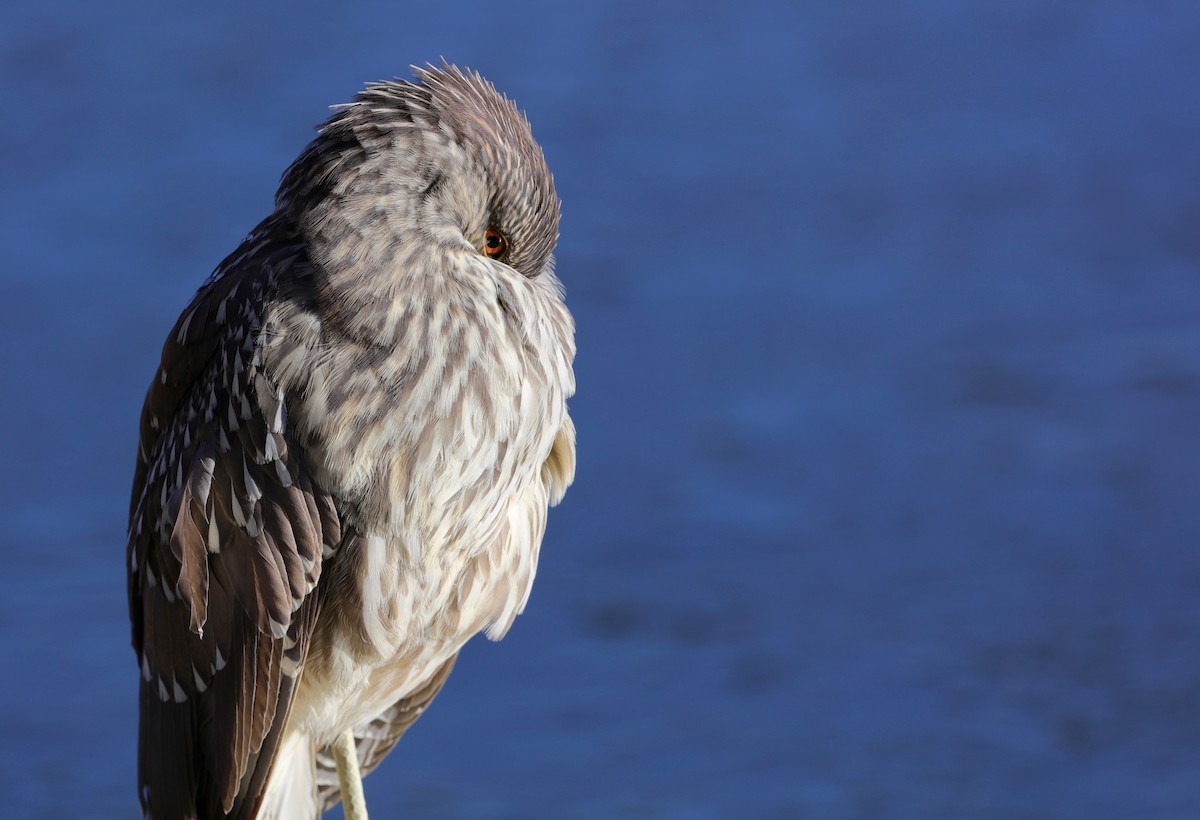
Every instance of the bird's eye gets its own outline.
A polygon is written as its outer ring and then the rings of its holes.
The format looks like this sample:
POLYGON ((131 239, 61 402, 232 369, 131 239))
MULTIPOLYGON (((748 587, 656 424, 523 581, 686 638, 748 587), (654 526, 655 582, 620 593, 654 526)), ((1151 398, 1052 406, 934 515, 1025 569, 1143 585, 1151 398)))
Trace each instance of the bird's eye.
POLYGON ((507 256, 509 249, 509 245, 507 237, 494 227, 489 227, 485 234, 483 251, 485 255, 498 261, 503 261, 507 256))

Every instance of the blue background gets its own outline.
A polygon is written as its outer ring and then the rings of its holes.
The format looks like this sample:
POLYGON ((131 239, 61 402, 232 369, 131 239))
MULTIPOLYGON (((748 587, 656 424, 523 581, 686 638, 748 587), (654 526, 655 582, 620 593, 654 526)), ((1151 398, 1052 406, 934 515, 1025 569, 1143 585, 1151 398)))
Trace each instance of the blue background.
POLYGON ((1200 817, 1200 411, 1200 8, 1193 2, 911 0, 907 2, 505 4, 462 1, 442 4, 362 3, 7 3, 0 10, 0 344, 4 395, 0 405, 0 812, 6 817, 133 817, 136 671, 126 623, 123 538, 138 409, 167 329, 206 274, 269 209, 278 177, 328 111, 363 85, 440 57, 479 69, 528 112, 565 200, 558 266, 579 324, 579 480, 551 521, 532 603, 501 645, 473 641, 438 703, 366 785, 373 816, 514 818, 1200 817))

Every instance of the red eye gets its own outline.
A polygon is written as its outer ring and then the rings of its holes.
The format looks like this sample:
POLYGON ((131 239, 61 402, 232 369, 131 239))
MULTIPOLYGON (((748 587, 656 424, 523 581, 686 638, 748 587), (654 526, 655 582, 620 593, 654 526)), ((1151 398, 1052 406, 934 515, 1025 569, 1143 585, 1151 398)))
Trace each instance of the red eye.
POLYGON ((485 234, 483 252, 491 258, 502 262, 507 255, 509 248, 508 241, 505 235, 493 227, 489 227, 485 234))

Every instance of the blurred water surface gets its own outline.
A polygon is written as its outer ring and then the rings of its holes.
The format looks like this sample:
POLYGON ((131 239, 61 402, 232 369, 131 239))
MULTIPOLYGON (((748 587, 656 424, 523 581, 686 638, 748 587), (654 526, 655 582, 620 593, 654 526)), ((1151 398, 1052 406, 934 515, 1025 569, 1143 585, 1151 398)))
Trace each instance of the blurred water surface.
POLYGON ((126 623, 123 536, 139 406, 166 331, 204 276, 268 210, 278 177, 327 113, 363 84, 441 57, 479 69, 528 111, 565 201, 558 266, 579 324, 579 481, 552 518, 532 603, 502 644, 472 643, 438 703, 366 786, 379 817, 1200 817, 1200 458, 1200 49, 1200 6, 1184 2, 745 2, 734 4, 627 2, 596 4, 207 3, 192 9, 134 2, 9 4, 0 10, 0 248, 0 342, 5 398, 0 404, 0 645, 0 793, 6 817, 133 817, 136 671, 126 623))

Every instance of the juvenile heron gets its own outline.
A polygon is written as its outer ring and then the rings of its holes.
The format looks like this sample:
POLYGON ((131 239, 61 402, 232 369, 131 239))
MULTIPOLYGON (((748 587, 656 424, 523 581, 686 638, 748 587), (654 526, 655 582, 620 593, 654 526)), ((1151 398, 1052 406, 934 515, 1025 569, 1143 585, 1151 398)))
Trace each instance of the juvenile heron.
POLYGON ((549 507, 559 501, 574 476, 576 434, 565 403, 573 392, 574 326, 552 266, 560 206, 546 162, 521 112, 477 74, 446 65, 417 70, 415 81, 373 83, 334 113, 283 176, 274 209, 201 287, 169 334, 142 412, 127 554, 132 639, 140 664, 139 802, 153 818, 314 818, 359 785, 352 764, 375 767, 440 690, 462 645, 479 630, 498 640, 526 605, 549 507))

